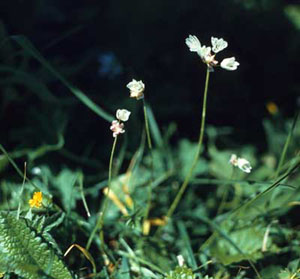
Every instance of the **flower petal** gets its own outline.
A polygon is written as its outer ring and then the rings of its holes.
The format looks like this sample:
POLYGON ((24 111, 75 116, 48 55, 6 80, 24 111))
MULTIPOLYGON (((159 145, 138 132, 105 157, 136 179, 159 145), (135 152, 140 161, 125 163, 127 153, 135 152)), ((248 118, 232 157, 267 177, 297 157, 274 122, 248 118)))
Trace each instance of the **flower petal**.
POLYGON ((189 48, 191 52, 199 52, 201 48, 201 44, 197 37, 193 35, 189 35, 189 37, 185 39, 185 42, 186 44, 189 48))
POLYGON ((230 71, 236 70, 237 68, 240 64, 236 61, 235 62, 235 57, 230 57, 232 58, 227 58, 222 61, 220 65, 222 68, 230 71))
POLYGON ((131 112, 125 109, 118 109, 116 113, 116 118, 119 120, 124 121, 122 122, 128 121, 129 117, 131 113, 131 112))
POLYGON ((220 52, 221 51, 227 47, 228 45, 228 43, 222 38, 219 39, 214 37, 211 37, 212 49, 213 52, 216 53, 220 52))

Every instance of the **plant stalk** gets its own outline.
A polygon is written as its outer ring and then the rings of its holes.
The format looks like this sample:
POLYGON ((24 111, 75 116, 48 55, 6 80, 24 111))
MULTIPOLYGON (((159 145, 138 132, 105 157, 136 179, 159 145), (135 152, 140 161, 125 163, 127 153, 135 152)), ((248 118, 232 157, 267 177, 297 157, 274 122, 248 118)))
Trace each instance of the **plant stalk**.
POLYGON ((108 206, 108 201, 109 201, 108 197, 110 192, 111 184, 112 170, 113 158, 117 141, 118 136, 117 135, 114 139, 114 140, 110 157, 109 166, 108 185, 108 191, 104 201, 103 208, 103 209, 101 213, 99 225, 100 224, 99 230, 100 228, 100 235, 101 245, 104 251, 104 233, 103 229, 104 221, 105 214, 108 206))
POLYGON ((208 68, 207 67, 204 92, 203 101, 202 111, 202 115, 200 131, 198 143, 197 150, 190 169, 183 182, 176 196, 167 213, 167 221, 171 218, 179 203, 188 185, 198 161, 200 154, 203 141, 205 126, 206 112, 207 96, 210 72, 208 68))

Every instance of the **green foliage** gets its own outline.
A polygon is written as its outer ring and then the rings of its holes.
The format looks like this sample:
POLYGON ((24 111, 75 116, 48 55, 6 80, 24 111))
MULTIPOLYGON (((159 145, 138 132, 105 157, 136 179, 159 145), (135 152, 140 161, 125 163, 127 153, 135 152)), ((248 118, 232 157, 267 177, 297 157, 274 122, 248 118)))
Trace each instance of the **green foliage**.
POLYGON ((169 274, 167 274, 166 279, 195 279, 196 277, 193 273, 192 269, 189 268, 185 266, 179 267, 179 266, 175 268, 175 270, 169 272, 169 274))
MULTIPOLYGON (((226 236, 220 238, 216 238, 213 242, 210 249, 213 257, 214 257, 223 264, 227 265, 232 263, 239 262, 245 260, 249 260, 256 261, 264 256, 262 249, 265 235, 267 227, 265 224, 261 223, 254 224, 249 222, 247 224, 241 221, 237 223, 231 222, 226 222, 221 226, 222 231, 226 236)), ((272 246, 271 240, 269 237, 267 244, 268 251, 276 252, 276 248, 272 246)))
POLYGON ((107 5, 103 11, 108 11, 102 18, 102 6, 96 1, 78 13, 74 12, 79 3, 72 3, 72 18, 79 19, 73 27, 71 21, 66 24, 63 10, 71 7, 60 1, 45 0, 42 5, 34 0, 15 5, 14 1, 0 1, 0 6, 11 7, 13 17, 0 23, 0 57, 1 113, 0 196, 0 272, 5 272, 5 279, 66 279, 75 277, 68 267, 82 278, 109 279, 161 279, 230 278, 296 279, 299 275, 300 234, 298 230, 298 211, 300 203, 299 145, 300 131, 299 120, 288 117, 292 110, 284 104, 295 103, 291 96, 298 96, 299 84, 287 70, 297 68, 299 39, 296 33, 300 28, 299 6, 272 0, 257 0, 207 1, 201 5, 196 1, 154 1, 149 4, 129 5, 126 1, 107 5), (217 127, 206 125, 203 148, 190 182, 171 220, 165 220, 166 213, 188 171, 198 145, 187 138, 179 139, 181 131, 195 140, 198 124, 196 116, 190 113, 202 105, 198 101, 202 72, 190 65, 180 50, 184 43, 175 40, 187 31, 185 24, 181 30, 173 24, 187 20, 194 29, 188 32, 209 38, 211 30, 217 30, 215 36, 234 34, 237 60, 243 61, 241 69, 232 75, 216 72, 209 87, 208 123, 219 123, 217 127), (124 106, 132 111, 131 119, 126 124, 126 134, 119 138, 113 165, 113 175, 110 187, 114 197, 110 199, 103 229, 106 243, 101 243, 98 220, 103 208, 103 188, 107 187, 107 168, 112 139, 108 122, 115 118, 108 112, 124 106), (140 76, 147 82, 145 95, 154 150, 149 151, 143 129, 142 108, 140 101, 129 99, 125 87, 127 79, 140 76), (98 75, 103 49, 111 49, 114 63, 119 63, 126 70, 120 78, 112 80, 98 75), (173 15, 173 22, 160 38, 155 31, 158 40, 147 40, 153 25, 167 19, 166 13, 170 8, 173 15), (47 18, 67 29, 45 46, 47 18), (245 173, 228 163, 232 153, 251 161, 252 173, 245 173), (28 202, 34 191, 43 191, 43 207, 29 210, 28 202), (262 96, 276 101, 277 92, 279 107, 267 117, 261 118, 265 113, 262 96), (20 17, 28 36, 7 34, 5 21, 17 24, 7 30, 17 30, 20 17), (153 187, 149 220, 144 220, 149 187, 153 187), (126 35, 116 36, 116 26, 109 27, 109 19, 122 26, 126 35), (21 6, 29 8, 32 18, 17 15, 22 11, 21 6), (77 247, 66 256, 67 265, 62 259, 62 252, 69 247, 77 247), (186 265, 174 268, 179 254, 184 257, 186 265), (37 14, 45 20, 39 29, 34 21, 37 14), (220 126, 225 120, 240 126, 234 128, 220 126), (261 95, 262 76, 269 89, 261 95), (256 77, 250 84, 243 84, 254 72, 256 77), (98 29, 107 26, 105 36, 99 35, 98 29), (33 35, 41 29, 44 33, 40 40, 33 35), (241 19, 251 24, 236 28, 241 19), (91 42, 92 28, 96 28, 95 41, 91 42), (148 36, 135 41, 139 32, 148 36), (20 219, 14 215, 20 205, 20 219), (278 37, 284 42, 279 44, 272 41, 278 37), (23 167, 26 160, 27 166, 25 180, 23 167), (268 46, 267 56, 261 46, 268 46), (220 106, 223 102, 231 105, 227 108, 220 106), (40 10, 46 13, 45 18, 39 15, 40 10), (167 38, 175 38, 168 46, 167 38), (226 89, 224 82, 234 86, 226 89), (257 126, 264 130, 256 134, 257 126), (70 51, 69 41, 76 52, 70 51))
POLYGON ((50 243, 46 240, 41 232, 42 223, 45 222, 43 218, 31 224, 31 222, 22 218, 18 220, 12 213, 4 212, 0 212, 0 255, 2 272, 12 272, 27 279, 34 279, 49 278, 64 279, 73 278, 70 272, 61 259, 57 252, 50 243))

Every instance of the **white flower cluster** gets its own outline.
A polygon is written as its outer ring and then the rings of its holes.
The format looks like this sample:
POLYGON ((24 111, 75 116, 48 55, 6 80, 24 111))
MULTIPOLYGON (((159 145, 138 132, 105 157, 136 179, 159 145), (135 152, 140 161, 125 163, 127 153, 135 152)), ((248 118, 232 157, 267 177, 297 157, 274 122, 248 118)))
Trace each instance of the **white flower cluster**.
POLYGON ((233 154, 232 153, 229 163, 236 167, 240 168, 243 171, 247 173, 250 173, 252 168, 249 161, 243 158, 238 158, 237 155, 233 154))
MULTIPOLYGON (((224 39, 220 38, 220 39, 213 37, 211 37, 211 41, 212 47, 207 47, 204 45, 202 46, 199 40, 196 36, 192 35, 188 35, 190 36, 184 41, 189 48, 191 52, 197 52, 197 53, 205 64, 207 64, 208 67, 210 71, 213 71, 213 67, 217 66, 218 62, 219 61, 215 60, 215 55, 219 52, 226 48, 228 44, 224 39), (213 52, 214 54, 211 53, 213 52)), ((235 57, 231 57, 223 60, 220 65, 223 69, 229 70, 231 71, 236 70, 239 65, 239 64, 235 59, 235 57)))
POLYGON ((113 132, 113 137, 117 137, 118 135, 123 133, 125 132, 124 127, 124 123, 121 123, 128 121, 129 117, 131 113, 131 112, 125 109, 118 109, 116 113, 116 117, 118 120, 113 120, 110 128, 113 132))

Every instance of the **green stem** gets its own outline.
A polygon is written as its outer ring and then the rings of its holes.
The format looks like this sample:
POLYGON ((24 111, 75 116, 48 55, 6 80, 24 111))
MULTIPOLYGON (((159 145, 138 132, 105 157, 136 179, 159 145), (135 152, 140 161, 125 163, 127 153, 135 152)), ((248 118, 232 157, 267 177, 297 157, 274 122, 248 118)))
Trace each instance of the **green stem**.
POLYGON ((148 199, 145 213, 144 217, 144 221, 146 221, 148 218, 151 206, 152 194, 152 187, 154 178, 153 161, 152 143, 151 138, 148 120, 146 103, 144 99, 143 100, 143 107, 145 124, 145 128, 147 137, 148 147, 150 151, 151 161, 150 163, 151 173, 150 185, 148 187, 148 199))
POLYGON ((118 137, 116 136, 114 139, 114 140, 110 157, 109 166, 108 186, 108 188, 107 195, 105 195, 104 206, 103 204, 103 209, 100 216, 100 235, 101 245, 104 251, 104 232, 103 230, 104 218, 108 205, 108 203, 109 199, 108 199, 110 191, 111 185, 112 168, 113 160, 114 153, 118 137))
POLYGON ((100 212, 100 215, 95 227, 94 228, 89 238, 86 246, 86 250, 89 250, 91 244, 96 233, 99 228, 100 230, 101 250, 104 251, 104 235, 103 228, 105 212, 106 212, 108 204, 108 198, 111 184, 112 168, 113 158, 116 145, 117 141, 117 135, 114 139, 114 140, 110 157, 109 166, 108 188, 108 192, 106 196, 104 201, 103 208, 102 212, 100 212))
POLYGON ((203 141, 204 131, 205 126, 206 110, 207 96, 209 80, 209 75, 210 73, 208 68, 207 67, 205 86, 203 99, 202 116, 201 123, 200 132, 197 149, 195 156, 190 169, 187 175, 184 180, 183 184, 181 185, 180 189, 177 194, 167 213, 167 220, 172 217, 172 216, 178 205, 181 199, 184 192, 188 185, 198 161, 200 154, 203 141))

